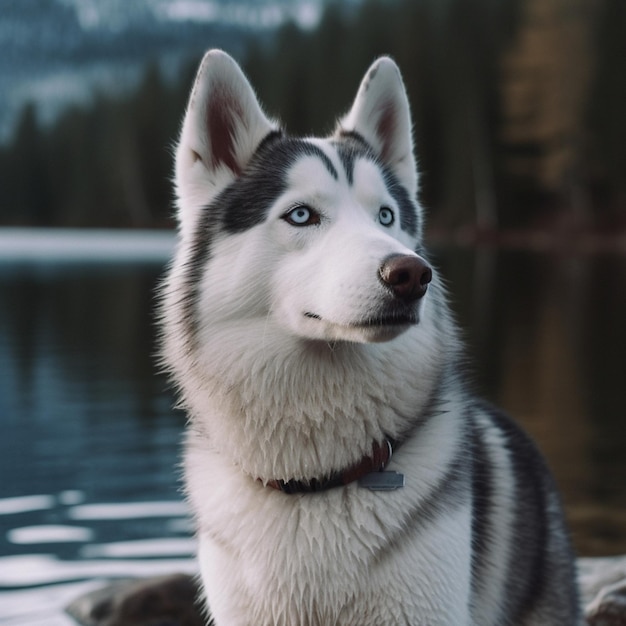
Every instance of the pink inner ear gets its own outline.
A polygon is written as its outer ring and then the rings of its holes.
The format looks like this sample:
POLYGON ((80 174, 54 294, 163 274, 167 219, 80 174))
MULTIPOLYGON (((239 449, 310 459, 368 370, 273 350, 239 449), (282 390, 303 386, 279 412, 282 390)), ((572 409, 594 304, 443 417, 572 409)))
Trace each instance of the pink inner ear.
POLYGON ((384 163, 389 163, 392 158, 391 150, 396 132, 396 112, 394 104, 392 100, 388 100, 380 106, 380 113, 376 125, 376 134, 380 140, 382 148, 380 157, 384 163))
POLYGON ((239 103, 232 93, 224 89, 215 89, 211 94, 207 106, 206 118, 211 152, 211 168, 216 169, 221 163, 232 170, 238 177, 241 173, 241 168, 235 152, 236 124, 243 124, 243 112, 239 103))

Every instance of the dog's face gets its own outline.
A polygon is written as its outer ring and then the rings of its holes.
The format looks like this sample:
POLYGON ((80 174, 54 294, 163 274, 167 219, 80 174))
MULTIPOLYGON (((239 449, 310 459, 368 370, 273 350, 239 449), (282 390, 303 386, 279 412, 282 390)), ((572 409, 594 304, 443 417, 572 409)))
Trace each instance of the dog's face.
POLYGON ((185 118, 176 160, 176 177, 182 245, 187 251, 186 267, 192 267, 197 284, 192 299, 198 331, 204 326, 256 318, 306 340, 375 342, 391 340, 419 322, 420 309, 432 276, 426 261, 418 255, 421 233, 421 215, 416 202, 417 184, 408 102, 398 69, 391 60, 382 58, 366 73, 350 113, 341 120, 334 136, 326 139, 296 139, 285 136, 263 113, 251 88, 236 63, 222 52, 208 52, 200 69, 185 118))

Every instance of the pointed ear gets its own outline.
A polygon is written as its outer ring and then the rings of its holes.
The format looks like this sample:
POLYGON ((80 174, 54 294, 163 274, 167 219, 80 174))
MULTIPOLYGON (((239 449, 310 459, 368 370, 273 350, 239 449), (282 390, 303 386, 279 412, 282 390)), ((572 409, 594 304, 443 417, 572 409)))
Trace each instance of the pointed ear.
POLYGON ((340 121, 337 135, 353 132, 358 134, 370 144, 383 163, 391 169, 414 198, 417 192, 417 179, 416 164, 413 152, 412 127, 409 103, 400 72, 394 61, 387 57, 382 57, 371 66, 362 81, 350 112, 340 121))
POLYGON ((189 205, 205 205, 212 195, 240 175, 260 143, 270 132, 277 129, 278 125, 269 120, 263 112, 254 92, 239 66, 230 56, 219 50, 211 50, 205 56, 199 68, 189 101, 176 153, 176 186, 181 207, 189 205))

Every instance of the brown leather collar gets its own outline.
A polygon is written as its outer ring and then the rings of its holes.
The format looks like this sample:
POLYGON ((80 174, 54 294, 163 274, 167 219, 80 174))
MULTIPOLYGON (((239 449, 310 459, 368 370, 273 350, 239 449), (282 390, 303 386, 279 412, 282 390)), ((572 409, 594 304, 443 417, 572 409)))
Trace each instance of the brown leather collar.
POLYGON ((363 478, 367 475, 376 472, 382 472, 391 458, 393 451, 393 441, 385 438, 381 444, 374 442, 371 455, 363 457, 358 463, 342 471, 334 473, 327 477, 319 479, 315 478, 307 480, 293 480, 286 481, 274 479, 264 483, 268 486, 288 494, 318 492, 349 484, 363 478))

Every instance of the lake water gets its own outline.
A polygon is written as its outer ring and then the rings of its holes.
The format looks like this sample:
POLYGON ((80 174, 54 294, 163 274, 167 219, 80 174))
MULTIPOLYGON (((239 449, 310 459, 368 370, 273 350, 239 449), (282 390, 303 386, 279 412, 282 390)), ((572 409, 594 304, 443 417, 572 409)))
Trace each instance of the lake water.
MULTIPOLYGON (((109 578, 195 570, 190 523, 180 493, 177 467, 184 417, 172 409, 173 399, 163 378, 155 372, 154 289, 173 243, 168 236, 130 235, 77 240, 70 232, 54 240, 18 233, 0 234, 0 424, 4 434, 0 439, 0 624, 69 625, 58 609, 71 599, 109 578)), ((506 250, 439 249, 435 256, 448 281, 455 310, 466 332, 476 390, 511 412, 532 433, 547 457, 562 488, 577 550, 582 555, 626 553, 626 256, 613 255, 553 254, 506 250)))

